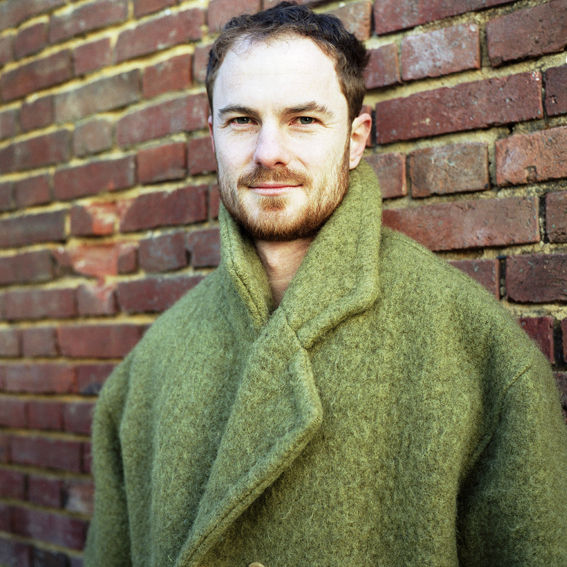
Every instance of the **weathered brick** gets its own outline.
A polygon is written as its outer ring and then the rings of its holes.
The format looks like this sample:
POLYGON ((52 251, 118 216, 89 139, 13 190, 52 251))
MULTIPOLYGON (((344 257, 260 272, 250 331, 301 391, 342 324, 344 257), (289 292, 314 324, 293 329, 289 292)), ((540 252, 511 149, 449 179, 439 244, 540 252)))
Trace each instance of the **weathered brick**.
POLYGON ((135 184, 135 161, 133 156, 127 156, 123 158, 94 161, 83 165, 57 170, 54 176, 54 191, 56 199, 67 200, 88 195, 93 195, 103 192, 127 188, 135 184))
POLYGON ((145 313, 162 312, 171 306, 189 290, 202 280, 202 276, 182 276, 170 277, 156 276, 138 280, 126 281, 118 284, 117 297, 121 310, 127 313, 145 313))
POLYGON ((541 95, 541 77, 539 72, 527 72, 500 78, 496 78, 473 82, 421 92, 405 97, 379 102, 376 107, 376 121, 378 143, 388 143, 396 141, 430 136, 522 121, 541 117, 543 113, 541 95))
POLYGON ((178 0, 134 0, 134 14, 136 18, 156 12, 170 6, 176 5, 178 2, 178 0))
POLYGON ((5 248, 14 247, 42 242, 60 241, 65 239, 65 225, 66 211, 61 210, 31 215, 26 215, 0 220, 0 247, 5 248))
POLYGON ((206 78, 206 71, 211 45, 199 45, 195 46, 193 58, 193 79, 198 82, 204 83, 206 78))
POLYGON ((63 483, 60 479, 34 475, 29 475, 28 480, 28 500, 33 503, 40 506, 55 508, 60 508, 62 504, 62 487, 63 483))
POLYGON ((127 0, 96 0, 96 1, 85 4, 75 8, 71 11, 67 11, 56 15, 51 18, 49 40, 53 44, 87 32, 107 27, 113 24, 120 23, 126 20, 128 15, 128 11, 127 0))
POLYGON ((61 402, 30 400, 28 403, 28 425, 30 429, 49 430, 61 430, 63 427, 63 403, 61 402))
POLYGON ((10 436, 0 433, 0 463, 5 463, 10 462, 10 436))
POLYGON ((45 127, 54 123, 54 111, 53 96, 48 96, 46 97, 40 98, 32 102, 26 102, 21 106, 20 120, 22 131, 28 131, 45 127))
POLYGON ((79 236, 108 235, 114 233, 117 217, 116 203, 112 202, 106 202, 94 202, 83 205, 77 205, 72 208, 70 212, 71 230, 72 235, 79 236))
POLYGON ((549 316, 547 317, 524 317, 520 318, 519 322, 521 326, 526 332, 538 345, 540 349, 552 364, 555 363, 554 342, 554 334, 553 330, 554 326, 554 318, 549 316))
POLYGON ((567 242, 567 191, 553 193, 548 193, 545 198, 546 210, 546 232, 550 242, 567 242))
POLYGON ((51 201, 50 178, 48 174, 43 174, 22 179, 18 181, 14 182, 14 198, 18 208, 24 208, 36 205, 45 204, 51 201))
POLYGON ((4 73, 0 80, 0 90, 2 97, 5 101, 13 100, 34 92, 60 84, 72 78, 73 73, 72 66, 71 51, 64 50, 40 59, 36 59, 4 73))
POLYGON ((12 290, 6 292, 5 301, 5 312, 7 320, 13 320, 28 319, 32 320, 52 317, 57 318, 66 318, 76 316, 75 293, 75 289, 61 289, 34 289, 12 290))
POLYGON ((13 507, 9 505, 0 502, 0 531, 7 532, 12 531, 13 523, 13 507))
POLYGON ((510 300, 522 303, 536 303, 567 302, 567 254, 538 255, 530 254, 508 257, 506 261, 506 289, 510 300))
POLYGON ((91 481, 73 480, 67 480, 64 484, 64 508, 69 511, 84 514, 92 515, 93 511, 94 495, 94 485, 91 481))
POLYGON ((0 357, 18 357, 20 354, 20 341, 19 332, 14 328, 2 328, 0 331, 0 357))
POLYGON ((408 209, 386 209, 383 214, 385 224, 408 235, 433 250, 450 250, 539 242, 538 207, 536 198, 521 198, 492 199, 473 201, 461 201, 437 204, 408 209))
POLYGON ((533 183, 553 179, 559 179, 567 176, 567 162, 564 158, 567 151, 567 126, 565 126, 528 134, 519 134, 497 141, 495 145, 496 171, 496 178, 498 185, 533 183))
POLYGON ((8 567, 32 567, 32 563, 31 552, 32 548, 30 545, 18 542, 8 539, 0 538, 0 564, 5 565, 8 567))
POLYGON ((0 112, 0 139, 7 139, 13 137, 19 133, 19 127, 18 123, 19 115, 19 111, 16 109, 11 109, 0 112))
POLYGON ((22 170, 26 170, 68 161, 70 154, 70 133, 66 130, 59 130, 51 133, 42 135, 19 142, 14 143, 0 150, 0 162, 2 165, 3 173, 22 170))
POLYGON ((79 394, 88 395, 98 394, 102 386, 114 368, 115 364, 103 363, 96 364, 80 364, 76 366, 77 384, 77 390, 79 394))
POLYGON ((185 250, 185 235, 181 232, 176 233, 163 235, 142 240, 139 246, 139 259, 141 268, 147 272, 160 272, 174 270, 187 266, 187 258, 185 250))
POLYGON ((76 126, 73 137, 73 150, 76 156, 82 157, 87 155, 101 152, 110 149, 112 145, 113 128, 111 122, 107 120, 95 118, 76 126))
POLYGON ((545 107, 548 115, 552 116, 567 113, 567 65, 548 69, 545 73, 545 84, 546 88, 545 107))
POLYGON ((261 0, 210 0, 208 5, 207 22, 211 33, 218 33, 222 28, 231 18, 244 13, 252 14, 261 10, 261 0))
POLYGON ((75 75, 79 76, 87 74, 111 64, 113 59, 113 49, 111 39, 107 37, 78 45, 73 51, 74 70, 75 75))
POLYGON ((46 281, 52 279, 54 275, 52 258, 49 250, 40 250, 0 258, 0 285, 7 285, 17 283, 26 283, 46 281))
POLYGON ((38 394, 61 394, 74 392, 75 386, 75 377, 73 368, 65 364, 50 364, 36 362, 32 364, 13 364, 5 366, 5 390, 8 392, 18 392, 38 394))
POLYGON ((158 192, 141 195, 134 199, 122 213, 120 227, 121 232, 129 232, 164 226, 176 225, 203 221, 207 219, 206 196, 206 188, 202 186, 194 187, 190 186, 169 192, 158 192))
POLYGON ((166 180, 184 178, 187 172, 186 145, 182 142, 176 142, 145 149, 139 151, 136 159, 137 163, 138 179, 140 183, 145 184, 153 183, 166 180))
MULTIPOLYGON (((25 474, 21 472, 13 470, 0 469, 0 497, 5 498, 24 500, 25 495, 25 474)), ((0 561, 3 559, 0 553, 0 561)))
POLYGON ((191 265, 196 268, 207 267, 216 267, 220 262, 220 234, 218 229, 213 229, 197 230, 186 235, 186 246, 191 256, 191 265))
POLYGON ((212 147, 210 138, 208 136, 198 138, 190 139, 187 146, 188 150, 188 167, 190 175, 195 175, 203 173, 216 171, 217 167, 215 156, 212 147))
POLYGON ((368 0, 360 0, 362 1, 352 2, 329 12, 340 19, 348 31, 356 36, 359 40, 364 41, 370 37, 371 33, 372 1, 368 0))
POLYGON ((446 75, 457 72, 470 69, 479 69, 481 64, 480 57, 480 50, 479 27, 474 24, 462 24, 412 36, 407 36, 402 40, 401 61, 402 77, 405 81, 446 75))
POLYGON ((134 243, 117 241, 100 244, 79 244, 66 248, 66 253, 73 269, 74 273, 101 278, 110 275, 117 275, 119 272, 119 260, 124 251, 136 246, 138 246, 134 243))
POLYGON ((64 429, 67 431, 80 434, 90 435, 91 431, 92 415, 94 407, 94 403, 89 401, 83 402, 68 402, 64 404, 63 413, 64 429))
POLYGON ((489 188, 488 153, 486 144, 480 143, 473 143, 469 144, 457 144, 416 150, 409 155, 409 171, 411 183, 411 192, 414 197, 426 197, 432 195, 436 195, 483 190, 489 188))
POLYGON ((413 27, 426 23, 443 19, 463 13, 509 3, 515 0, 457 0, 450 2, 446 0, 423 0, 419 2, 412 0, 379 0, 374 3, 374 17, 375 33, 379 35, 390 32, 413 27))
POLYGON ((49 551, 35 547, 32 550, 32 565, 39 565, 49 567, 68 567, 68 557, 66 553, 60 552, 49 551))
POLYGON ((67 0, 36 0, 24 2, 21 0, 4 0, 0 5, 0 30, 18 26, 22 22, 35 16, 49 11, 65 4, 67 0))
POLYGON ((119 251, 118 260, 118 274, 128 274, 137 271, 138 267, 138 253, 137 246, 132 243, 130 246, 126 246, 122 247, 119 251))
POLYGON ((55 329, 52 327, 33 327, 22 329, 21 333, 22 341, 22 351, 24 357, 54 357, 58 355, 55 329))
POLYGON ((57 122, 64 122, 73 121, 95 113, 120 108, 137 101, 141 98, 140 72, 137 68, 109 77, 102 78, 70 91, 55 95, 55 114, 57 122))
POLYGON ((14 182, 6 182, 4 183, 0 183, 0 211, 9 211, 15 209, 14 194, 14 182))
POLYGON ((13 40, 13 51, 15 59, 19 59, 40 52, 47 44, 47 32, 48 26, 47 22, 43 21, 31 25, 21 29, 13 40))
POLYGON ((214 185, 214 186, 210 187, 208 196, 209 212, 209 218, 214 219, 218 218, 219 209, 220 203, 220 194, 218 186, 214 185))
POLYGON ((28 437, 12 436, 10 443, 11 454, 13 462, 18 464, 36 466, 50 468, 72 472, 80 472, 81 468, 81 443, 77 441, 70 441, 40 437, 28 437))
POLYGON ((113 285, 98 284, 96 285, 83 285, 79 287, 77 292, 78 310, 80 315, 87 316, 114 315, 117 311, 113 285))
POLYGON ((498 260, 455 260, 450 262, 455 267, 461 270, 486 288, 492 294, 498 299, 500 298, 500 265, 498 260))
POLYGON ((170 58, 148 67, 144 70, 142 78, 142 90, 144 98, 151 98, 164 93, 185 89, 191 84, 191 76, 192 72, 191 65, 192 60, 190 54, 182 54, 170 58))
POLYGON ((374 154, 370 155, 365 158, 374 170, 378 178, 383 198, 388 199, 407 195, 406 170, 406 159, 405 155, 398 153, 388 153, 386 154, 374 154))
POLYGON ((207 99, 203 93, 195 95, 187 95, 149 106, 132 112, 120 119, 117 125, 117 140, 119 145, 123 147, 132 145, 178 132, 191 131, 207 127, 208 109, 207 99))
POLYGON ((82 325, 62 325, 57 329, 60 348, 63 355, 75 358, 122 358, 136 345, 145 330, 145 326, 132 324, 100 324, 82 325))
POLYGON ((26 402, 16 398, 0 397, 0 426, 14 428, 25 428, 27 424, 26 413, 26 402))
POLYGON ((564 0, 552 0, 542 4, 516 11, 496 18, 488 22, 486 29, 488 53, 492 65, 497 66, 510 61, 561 51, 567 46, 567 5, 564 0))
POLYGON ((127 29, 119 34, 115 49, 116 62, 119 62, 155 52, 175 45, 200 39, 202 35, 201 27, 204 23, 204 15, 201 9, 190 9, 178 13, 166 15, 140 24, 135 29, 127 29))
POLYGON ((398 60, 398 49, 395 43, 391 43, 378 48, 369 50, 369 59, 368 64, 364 72, 364 78, 366 89, 373 89, 400 83, 400 76, 398 60))
POLYGON ((10 35, 5 35, 7 36, 0 37, 0 66, 2 66, 9 62, 13 60, 13 50, 12 48, 14 36, 10 35))
POLYGON ((92 475, 92 447, 90 442, 84 442, 82 449, 82 471, 87 474, 92 475))

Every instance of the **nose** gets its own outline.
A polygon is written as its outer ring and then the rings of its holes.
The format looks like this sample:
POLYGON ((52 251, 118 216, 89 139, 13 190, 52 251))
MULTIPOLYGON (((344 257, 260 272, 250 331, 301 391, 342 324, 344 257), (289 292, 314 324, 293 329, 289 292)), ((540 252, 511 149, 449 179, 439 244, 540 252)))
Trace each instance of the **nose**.
POLYGON ((284 166, 288 164, 290 159, 290 155, 285 136, 278 126, 266 124, 263 124, 258 135, 254 155, 254 162, 267 168, 273 168, 279 166, 284 166))

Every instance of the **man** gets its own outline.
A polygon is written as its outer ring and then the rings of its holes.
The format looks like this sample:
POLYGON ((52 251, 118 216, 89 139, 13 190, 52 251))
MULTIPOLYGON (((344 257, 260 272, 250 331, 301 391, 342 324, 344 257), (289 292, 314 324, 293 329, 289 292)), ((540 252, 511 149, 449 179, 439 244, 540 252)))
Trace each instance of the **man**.
POLYGON ((284 2, 269 11, 232 20, 212 47, 207 80, 211 111, 209 125, 217 159, 222 203, 220 214, 222 257, 221 266, 159 319, 108 380, 98 402, 94 425, 95 512, 88 539, 85 564, 101 566, 347 566, 554 566, 567 565, 567 439, 549 366, 534 345, 482 288, 409 239, 380 226, 380 195, 372 170, 361 161, 371 117, 361 113, 365 48, 333 18, 284 2))

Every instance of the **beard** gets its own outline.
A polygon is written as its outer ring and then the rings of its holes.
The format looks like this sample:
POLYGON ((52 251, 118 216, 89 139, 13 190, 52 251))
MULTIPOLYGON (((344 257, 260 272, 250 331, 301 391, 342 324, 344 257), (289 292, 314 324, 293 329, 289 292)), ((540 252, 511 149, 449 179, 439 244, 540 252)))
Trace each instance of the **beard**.
POLYGON ((290 241, 314 236, 339 205, 348 189, 349 177, 349 138, 347 142, 341 160, 332 167, 327 174, 315 177, 281 166, 270 168, 260 165, 239 177, 236 184, 219 168, 219 182, 221 199, 224 205, 236 222, 255 240, 274 241, 290 241), (283 183, 291 185, 301 185, 301 188, 292 189, 285 195, 271 196, 254 194, 250 187, 262 182, 283 183), (298 205, 294 201, 293 191, 303 191, 306 200, 298 205))

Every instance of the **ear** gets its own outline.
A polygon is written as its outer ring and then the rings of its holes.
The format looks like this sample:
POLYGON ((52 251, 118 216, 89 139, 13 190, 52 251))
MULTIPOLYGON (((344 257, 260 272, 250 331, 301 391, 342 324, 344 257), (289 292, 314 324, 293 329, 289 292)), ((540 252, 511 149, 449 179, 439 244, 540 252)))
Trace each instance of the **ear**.
POLYGON ((213 153, 215 153, 215 148, 213 132, 213 122, 212 115, 208 115, 208 126, 210 137, 213 153))
POLYGON ((350 146, 349 169, 354 169, 359 164, 366 146, 367 139, 371 131, 372 119, 368 113, 362 113, 353 120, 350 137, 350 146))

